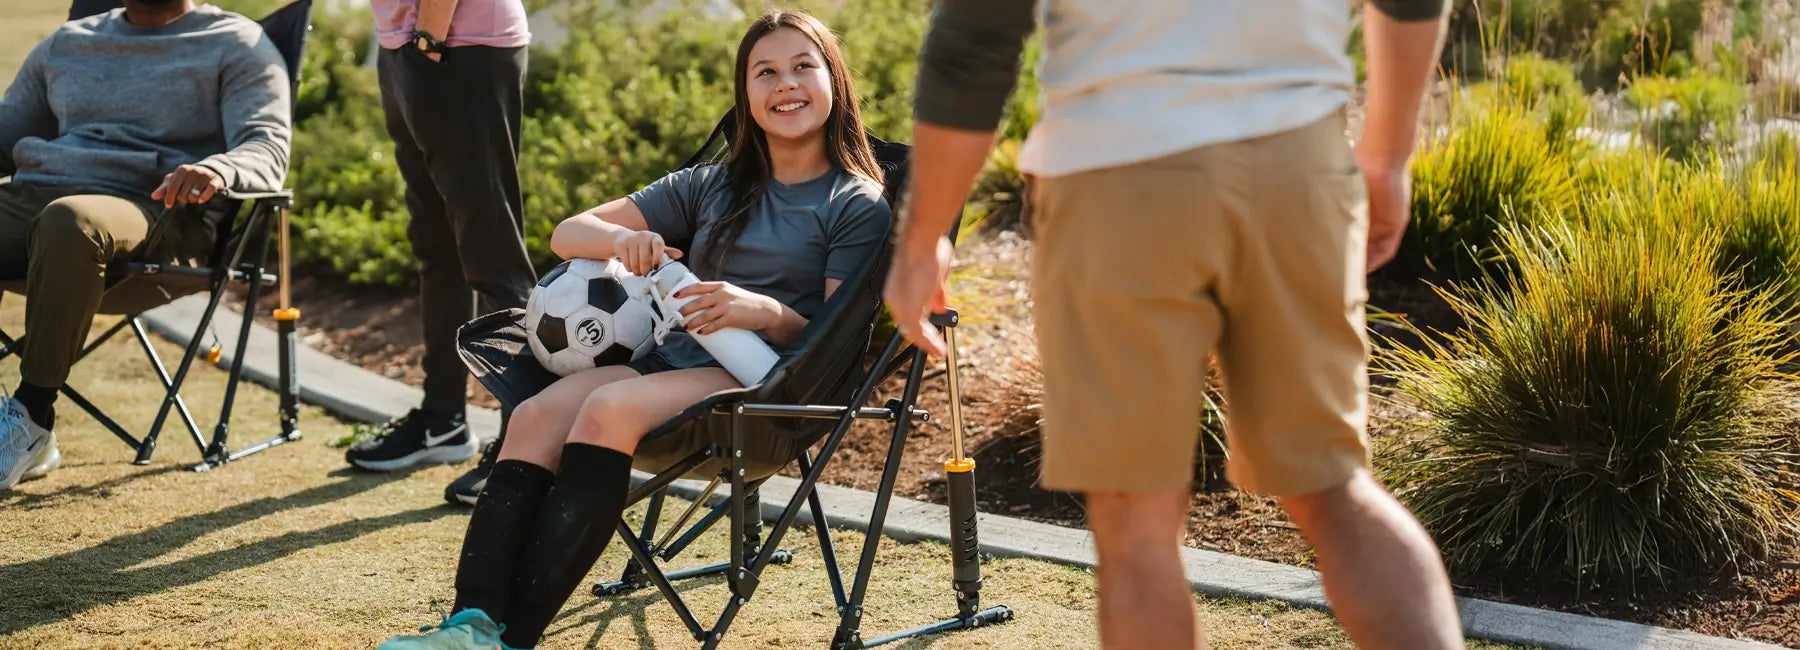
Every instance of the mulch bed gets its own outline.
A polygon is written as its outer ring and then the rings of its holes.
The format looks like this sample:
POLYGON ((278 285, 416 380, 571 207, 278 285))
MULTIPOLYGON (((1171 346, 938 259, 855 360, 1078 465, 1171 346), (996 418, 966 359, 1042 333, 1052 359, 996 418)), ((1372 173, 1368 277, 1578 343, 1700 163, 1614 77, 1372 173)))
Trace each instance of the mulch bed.
MULTIPOLYGON (((965 317, 962 346, 965 421, 969 454, 978 461, 979 505, 983 511, 1073 527, 1085 525, 1084 505, 1078 496, 1037 487, 1038 437, 1034 357, 1031 348, 1023 261, 1029 246, 1013 237, 1003 236, 976 245, 960 256, 966 262, 957 275, 965 317), (980 260, 980 267, 966 267, 967 260, 980 260)), ((1464 576, 1456 586, 1461 595, 1800 647, 1800 546, 1789 544, 1765 564, 1710 576, 1693 576, 1676 585, 1647 585, 1630 598, 1538 588, 1526 593, 1502 590, 1491 576, 1464 576)), ((419 385, 420 332, 416 293, 354 286, 318 274, 300 274, 294 292, 307 344, 388 377, 419 385)), ((1189 546, 1284 564, 1311 566, 1311 547, 1272 499, 1237 491, 1219 475, 1217 459, 1197 454, 1196 482, 1185 541, 1189 546)), ((907 436, 908 450, 895 481, 898 495, 941 504, 946 501, 942 462, 952 454, 945 381, 933 379, 922 390, 919 401, 935 418, 907 436)), ((1430 287, 1377 281, 1371 288, 1373 304, 1407 317, 1417 330, 1374 324, 1378 338, 1413 345, 1424 332, 1452 330, 1461 323, 1430 287)), ((873 425, 856 425, 825 472, 826 482, 865 489, 877 487, 890 436, 873 425)), ((1413 409, 1404 400, 1390 399, 1384 382, 1376 378, 1371 438, 1387 437, 1413 409)), ((493 399, 471 380, 470 403, 493 407, 493 399)), ((899 396, 900 380, 885 383, 873 403, 899 396)))

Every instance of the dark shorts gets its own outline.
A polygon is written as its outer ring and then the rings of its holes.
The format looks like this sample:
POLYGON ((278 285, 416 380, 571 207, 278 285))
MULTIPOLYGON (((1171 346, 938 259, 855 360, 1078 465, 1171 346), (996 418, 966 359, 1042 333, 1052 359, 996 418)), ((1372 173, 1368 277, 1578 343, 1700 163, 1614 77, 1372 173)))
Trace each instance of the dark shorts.
POLYGON ((668 362, 662 355, 653 351, 638 360, 630 361, 626 365, 642 375, 647 375, 685 368, 714 367, 722 367, 720 363, 715 360, 711 359, 699 364, 690 366, 676 366, 668 362))

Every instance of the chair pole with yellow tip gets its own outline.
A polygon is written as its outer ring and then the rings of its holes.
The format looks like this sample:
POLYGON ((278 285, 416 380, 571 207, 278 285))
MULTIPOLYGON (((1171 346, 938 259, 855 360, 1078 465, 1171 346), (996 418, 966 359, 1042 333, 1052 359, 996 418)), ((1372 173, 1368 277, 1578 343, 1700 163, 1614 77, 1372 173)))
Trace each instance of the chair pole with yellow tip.
MULTIPOLYGON (((954 617, 929 625, 865 641, 846 636, 842 627, 833 648, 869 648, 923 635, 978 627, 1010 621, 1015 613, 1007 606, 998 606, 980 609, 980 592, 982 584, 974 476, 975 461, 967 457, 964 446, 965 439, 962 416, 956 333, 959 315, 953 308, 930 316, 930 323, 942 330, 947 344, 946 367, 954 457, 945 462, 949 500, 950 546, 953 570, 952 574, 958 612, 954 617)), ((868 572, 867 557, 858 577, 868 572)), ((924 353, 915 351, 918 360, 923 361, 924 353)))
POLYGON ((280 370, 278 383, 280 423, 283 438, 292 440, 300 438, 298 425, 297 338, 297 322, 300 316, 300 310, 292 306, 291 291, 290 214, 291 210, 284 206, 279 212, 279 306, 273 313, 280 337, 278 346, 280 370))

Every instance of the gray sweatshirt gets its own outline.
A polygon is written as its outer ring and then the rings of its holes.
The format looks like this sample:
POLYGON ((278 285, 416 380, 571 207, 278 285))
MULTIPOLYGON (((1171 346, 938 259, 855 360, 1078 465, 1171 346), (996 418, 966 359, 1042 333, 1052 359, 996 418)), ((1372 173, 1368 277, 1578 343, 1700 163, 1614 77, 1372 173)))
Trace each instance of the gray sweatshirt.
POLYGON ((290 82, 279 52, 256 22, 205 4, 169 24, 151 29, 130 24, 121 9, 65 24, 33 49, 0 103, 0 176, 12 174, 15 180, 42 186, 69 187, 147 199, 166 174, 183 164, 198 164, 220 175, 231 191, 271 191, 281 188, 288 165, 291 111, 290 82))

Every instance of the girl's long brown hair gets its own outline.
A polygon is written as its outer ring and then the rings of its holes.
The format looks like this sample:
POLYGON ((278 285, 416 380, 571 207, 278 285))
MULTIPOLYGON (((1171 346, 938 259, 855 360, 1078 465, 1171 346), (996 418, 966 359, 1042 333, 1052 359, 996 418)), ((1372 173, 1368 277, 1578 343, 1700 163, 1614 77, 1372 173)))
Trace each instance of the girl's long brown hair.
POLYGON ((745 227, 751 210, 765 190, 773 172, 766 135, 755 120, 749 103, 747 79, 751 50, 762 38, 781 28, 795 29, 808 37, 822 53, 832 86, 831 109, 824 126, 824 142, 827 158, 836 167, 880 185, 883 177, 867 140, 853 81, 835 35, 815 17, 802 12, 774 10, 761 16, 750 25, 737 49, 733 119, 736 134, 723 161, 729 179, 731 200, 725 215, 715 224, 707 245, 707 254, 702 275, 715 280, 722 273, 725 261, 745 227))

